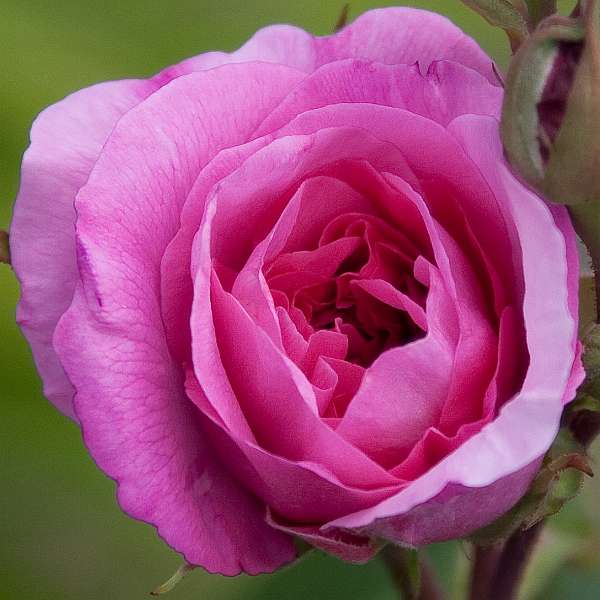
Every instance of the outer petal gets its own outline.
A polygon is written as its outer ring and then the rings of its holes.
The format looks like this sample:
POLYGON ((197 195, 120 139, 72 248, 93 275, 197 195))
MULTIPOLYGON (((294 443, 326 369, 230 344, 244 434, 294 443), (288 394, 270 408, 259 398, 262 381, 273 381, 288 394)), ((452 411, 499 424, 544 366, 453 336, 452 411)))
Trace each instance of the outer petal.
POLYGON ((75 219, 74 202, 77 192, 85 184, 107 138, 121 116, 174 78, 196 71, 212 68, 222 62, 210 53, 197 60, 180 63, 147 80, 125 80, 101 83, 74 93, 43 111, 34 122, 30 135, 31 143, 23 158, 20 188, 15 207, 10 236, 12 263, 21 284, 21 297, 17 312, 17 319, 31 347, 37 367, 44 384, 44 393, 63 413, 76 420, 72 404, 74 391, 52 346, 52 336, 58 320, 71 303, 78 278, 76 262, 74 227, 75 219))
POLYGON ((77 253, 83 287, 57 328, 54 345, 77 391, 75 406, 89 451, 104 471, 119 482, 119 499, 126 513, 155 524, 166 541, 192 561, 212 571, 234 574, 242 570, 254 573, 273 570, 293 556, 288 540, 264 523, 264 511, 230 477, 210 451, 194 418, 193 405, 184 397, 182 376, 168 352, 160 311, 160 264, 165 248, 179 225, 180 208, 199 170, 221 147, 238 144, 297 78, 297 72, 278 65, 258 64, 241 66, 231 65, 179 78, 124 116, 115 128, 77 200, 77 253))
POLYGON ((460 63, 479 72, 493 83, 498 83, 491 60, 473 40, 446 18, 436 13, 404 7, 370 10, 357 19, 352 24, 335 35, 322 39, 317 45, 322 64, 343 58, 363 58, 388 64, 412 64, 417 62, 425 71, 434 60, 449 60, 460 63))
POLYGON ((310 525, 306 526, 289 524, 279 520, 268 510, 267 520, 271 526, 292 535, 299 536, 311 545, 350 563, 361 564, 368 562, 376 555, 381 546, 369 537, 361 536, 345 532, 341 530, 333 530, 325 533, 316 526, 310 525))
POLYGON ((183 555, 189 563, 201 565, 209 571, 228 575, 268 573, 295 558, 295 552, 290 538, 272 529, 264 520, 264 505, 242 487, 221 463, 207 439, 194 406, 185 395, 180 373, 170 361, 167 349, 155 327, 141 316, 129 335, 115 336, 105 324, 99 323, 97 306, 89 305, 81 290, 76 294, 71 307, 57 326, 56 343, 70 377, 79 391, 75 400, 82 425, 84 440, 98 464, 118 483, 118 499, 122 509, 133 517, 156 525, 160 536, 183 555))
POLYGON ((559 425, 565 395, 573 389, 573 365, 578 359, 572 342, 578 327, 569 309, 567 283, 569 276, 566 246, 563 232, 558 229, 548 208, 542 200, 521 186, 509 173, 503 161, 496 120, 470 116, 457 119, 451 126, 452 131, 495 189, 507 218, 516 224, 520 246, 513 251, 521 253, 525 286, 523 307, 530 363, 521 391, 503 407, 498 417, 405 490, 374 507, 333 521, 326 526, 369 528, 369 532, 389 535, 398 540, 415 545, 465 534, 506 511, 524 492, 542 456, 553 441, 559 425), (487 507, 474 523, 464 512, 472 503, 444 502, 445 494, 457 492, 461 495, 468 494, 474 505, 487 507), (426 519, 413 519, 408 530, 400 525, 411 515, 433 506, 438 508, 437 527, 426 519), (449 535, 447 522, 455 524, 449 535))
POLYGON ((157 85, 151 81, 124 80, 96 85, 73 94, 42 112, 34 122, 31 132, 31 144, 23 158, 20 188, 10 232, 11 251, 13 266, 21 284, 21 298, 17 312, 17 319, 31 346, 38 370, 44 383, 44 393, 62 412, 75 419, 72 404, 73 390, 52 347, 52 337, 57 321, 70 304, 78 278, 76 262, 74 229, 75 213, 73 205, 76 193, 85 182, 105 141, 117 120, 127 111, 157 89, 157 85))
POLYGON ((312 72, 321 65, 348 58, 359 58, 389 64, 413 64, 417 62, 425 72, 435 60, 452 60, 479 72, 494 84, 498 84, 492 61, 473 40, 443 16, 432 12, 405 7, 371 10, 358 17, 353 23, 334 35, 323 37, 313 37, 302 29, 285 25, 270 26, 259 31, 238 50, 230 54, 222 53, 211 53, 189 61, 193 67, 197 61, 201 66, 207 58, 212 62, 242 62, 254 60, 261 60, 285 64, 307 72, 312 72))

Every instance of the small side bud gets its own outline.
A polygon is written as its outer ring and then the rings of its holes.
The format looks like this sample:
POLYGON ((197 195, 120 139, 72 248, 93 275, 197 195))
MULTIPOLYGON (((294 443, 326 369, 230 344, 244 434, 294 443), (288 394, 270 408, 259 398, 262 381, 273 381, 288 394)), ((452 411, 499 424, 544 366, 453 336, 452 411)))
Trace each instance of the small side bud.
MULTIPOLYGON (((501 125, 501 133, 506 155, 511 165, 524 180, 539 191, 546 191, 546 169, 553 150, 553 144, 562 128, 567 102, 575 75, 578 55, 583 42, 583 32, 578 19, 552 16, 542 22, 536 30, 523 44, 514 57, 507 73, 501 125)), ((581 151, 579 145, 576 150, 581 151)))
POLYGON ((527 182, 554 202, 570 205, 600 202, 600 179, 598 175, 600 167, 600 38, 599 5, 598 0, 590 0, 572 17, 553 16, 546 18, 520 48, 510 66, 506 80, 501 131, 507 158, 513 167, 527 182))
POLYGON ((600 298, 600 176, 600 47, 600 0, 581 0, 571 17, 551 16, 543 20, 516 53, 507 75, 501 125, 501 133, 506 155, 513 169, 519 176, 550 201, 568 206, 576 232, 587 246, 596 274, 596 290, 600 298))
POLYGON ((569 204, 600 203, 600 179, 597 175, 600 171, 600 3, 596 0, 585 3, 584 11, 580 19, 584 34, 583 40, 575 44, 560 44, 558 57, 563 63, 564 79, 567 84, 571 83, 570 88, 563 91, 568 97, 565 103, 564 115, 550 147, 543 184, 544 191, 554 201, 569 204))

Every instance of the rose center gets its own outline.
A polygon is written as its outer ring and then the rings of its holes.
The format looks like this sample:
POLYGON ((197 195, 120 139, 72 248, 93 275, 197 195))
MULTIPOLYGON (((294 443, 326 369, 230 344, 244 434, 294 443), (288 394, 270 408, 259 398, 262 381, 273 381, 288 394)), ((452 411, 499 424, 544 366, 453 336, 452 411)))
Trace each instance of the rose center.
POLYGON ((422 337, 424 331, 412 319, 406 305, 412 303, 424 308, 427 289, 413 278, 412 267, 416 257, 414 248, 407 246, 405 237, 376 216, 350 213, 336 218, 323 231, 317 248, 279 255, 264 271, 276 305, 284 307, 289 313, 299 330, 307 340, 317 331, 328 330, 345 338, 346 348, 344 360, 367 368, 384 351, 422 337))

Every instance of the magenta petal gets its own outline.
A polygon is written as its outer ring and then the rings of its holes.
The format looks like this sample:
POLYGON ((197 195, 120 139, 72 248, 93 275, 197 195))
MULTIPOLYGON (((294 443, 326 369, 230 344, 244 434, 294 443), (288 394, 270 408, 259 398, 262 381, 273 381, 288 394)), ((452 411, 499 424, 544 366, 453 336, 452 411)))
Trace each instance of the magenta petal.
MULTIPOLYGON (((166 246, 179 226, 180 210, 199 169, 222 147, 239 141, 247 135, 236 119, 251 98, 256 111, 268 110, 274 71, 285 78, 289 68, 258 64, 241 67, 234 65, 182 77, 161 89, 122 118, 110 136, 88 180, 77 196, 77 253, 83 291, 62 318, 54 343, 68 374, 77 389, 76 408, 90 452, 106 473, 120 482, 119 497, 126 512, 155 524, 165 539, 189 559, 211 570, 233 574, 242 568, 252 572, 273 570, 292 557, 288 541, 267 527, 254 499, 244 514, 243 502, 250 497, 241 492, 223 526, 225 503, 220 492, 205 505, 199 501, 209 491, 192 485, 205 466, 197 461, 203 444, 200 432, 194 433, 193 408, 183 397, 183 380, 167 349, 160 308, 160 264, 166 246), (256 543, 256 538, 265 540, 267 554, 256 543), (260 514, 258 523, 251 513, 260 514)), ((216 478, 220 467, 215 463, 210 476, 216 478)))
POLYGON ((500 517, 521 498, 528 488, 532 478, 539 469, 540 459, 529 465, 487 486, 481 487, 471 487, 449 482, 442 492, 430 500, 414 507, 405 514, 376 521, 373 525, 365 529, 365 533, 414 547, 420 547, 432 543, 460 538, 500 517))
POLYGON ((207 199, 212 188, 223 178, 230 174, 258 149, 264 147, 268 140, 262 138, 249 143, 222 150, 201 171, 187 197, 181 213, 179 229, 166 248, 161 264, 161 307, 168 341, 172 353, 181 363, 189 360, 191 344, 191 335, 189 328, 193 291, 191 260, 192 243, 200 225, 207 199))
POLYGON ((188 373, 186 388, 188 395, 202 410, 206 416, 212 443, 229 467, 241 481, 278 514, 296 523, 320 523, 372 505, 391 495, 399 485, 367 490, 349 486, 343 483, 323 465, 306 461, 294 461, 269 453, 255 444, 226 431, 198 384, 196 379, 188 373))
POLYGON ((55 341, 70 378, 78 390, 75 400, 78 415, 82 423, 85 443, 100 467, 118 483, 118 498, 122 509, 133 517, 155 525, 161 537, 193 564, 201 565, 209 571, 230 575, 269 572, 292 560, 295 555, 291 541, 264 523, 264 507, 233 479, 222 465, 207 442, 192 405, 183 393, 181 376, 171 362, 159 329, 140 313, 128 333, 116 334, 99 321, 97 312, 89 308, 83 293, 78 292, 71 307, 58 324, 55 341))
POLYGON ((389 467, 397 463, 401 453, 405 452, 418 441, 428 427, 436 423, 448 391, 448 382, 453 360, 453 352, 434 336, 429 336, 401 347, 391 349, 382 354, 367 371, 359 390, 351 401, 346 413, 336 431, 343 437, 362 449, 370 456, 389 467))
MULTIPOLYGON (((455 309, 437 269, 429 265, 428 284, 430 289, 427 301, 428 333, 426 337, 401 347, 391 349, 383 353, 366 372, 361 384, 336 431, 371 456, 390 468, 398 463, 418 441, 428 428, 437 422, 448 393, 454 358, 456 340, 449 333, 456 318, 455 309)), ((422 259, 417 262, 417 272, 424 263, 422 259)))
MULTIPOLYGON (((337 476, 339 480, 351 486, 363 488, 383 487, 396 484, 397 480, 336 434, 320 420, 315 396, 311 386, 298 367, 282 353, 264 331, 256 325, 232 295, 222 290, 213 278, 212 293, 212 305, 219 352, 232 387, 260 445, 266 450, 292 460, 302 460, 322 465, 337 476), (236 351, 244 346, 244 352, 236 351)), ((203 369, 196 363, 195 368, 201 386, 203 369)))
POLYGON ((318 50, 321 63, 347 58, 363 58, 388 64, 412 64, 418 62, 422 70, 426 71, 431 63, 437 60, 451 60, 479 72, 491 82, 496 84, 497 80, 492 61, 473 40, 446 18, 433 12, 405 7, 393 7, 372 10, 364 14, 337 34, 317 41, 318 50))
POLYGON ((478 73, 459 64, 443 61, 432 63, 425 75, 420 72, 418 65, 396 64, 381 64, 363 60, 341 60, 323 65, 299 84, 267 118, 255 134, 262 135, 278 129, 303 112, 326 106, 345 103, 350 104, 366 103, 404 109, 412 113, 426 117, 445 126, 456 117, 463 114, 479 114, 499 117, 502 99, 502 89, 492 84, 478 73))
POLYGON ((264 61, 284 64, 309 73, 324 64, 350 58, 357 58, 389 64, 419 64, 424 73, 433 61, 440 60, 453 61, 476 71, 495 85, 498 80, 491 60, 473 40, 446 18, 436 13, 407 7, 391 7, 368 11, 338 33, 323 37, 316 37, 299 28, 286 25, 273 25, 260 30, 240 48, 233 53, 211 52, 181 63, 188 69, 198 70, 230 62, 264 61))
POLYGON ((103 145, 118 119, 159 87, 151 81, 125 80, 100 84, 77 92, 43 111, 31 127, 31 144, 23 157, 21 184, 14 211, 10 234, 12 264, 21 284, 21 297, 17 312, 17 319, 30 344, 38 370, 44 383, 44 394, 64 413, 75 420, 72 404, 73 390, 52 347, 52 338, 56 324, 71 302, 78 278, 74 231, 75 213, 73 205, 78 190, 85 183, 103 145))
POLYGON ((463 535, 505 512, 525 490, 543 455, 552 442, 558 429, 566 393, 573 388, 573 366, 578 359, 573 343, 578 327, 568 307, 568 263, 564 237, 544 202, 517 182, 504 165, 496 121, 490 118, 470 116, 456 119, 450 127, 498 195, 499 205, 516 225, 525 286, 523 309, 530 363, 521 390, 506 404, 494 420, 404 490, 374 507, 331 522, 332 527, 371 527, 374 532, 382 531, 392 539, 417 544, 463 535), (425 506, 437 508, 438 520, 417 518, 405 521, 425 506), (460 498, 465 494, 473 499, 473 505, 460 498), (448 523, 455 523, 449 532, 448 523), (407 529, 400 525, 409 522, 407 529))
MULTIPOLYGON (((304 181, 282 212, 277 222, 267 237, 255 246, 250 257, 235 279, 231 293, 241 302, 245 309, 280 347, 281 337, 272 299, 262 271, 265 264, 272 261, 286 249, 293 249, 297 246, 308 248, 316 245, 323 226, 333 217, 353 209, 359 209, 370 205, 359 194, 343 182, 327 177, 318 177, 304 181), (320 210, 322 206, 327 206, 327 210, 320 210)), ((218 192, 220 206, 223 210, 225 203, 236 202, 236 196, 244 193, 236 189, 233 194, 227 194, 227 183, 223 182, 218 192)), ((239 235, 236 230, 216 232, 221 241, 228 234, 231 239, 231 244, 235 245, 239 235)), ((340 263, 344 257, 342 252, 331 249, 330 258, 340 263)), ((290 254, 291 259, 306 259, 308 252, 290 254)), ((326 256, 315 256, 315 266, 319 266, 326 256)), ((305 270, 319 272, 318 268, 306 269, 306 264, 304 269, 295 268, 296 271, 305 270)), ((325 254, 326 249, 318 249, 315 254, 325 254)), ((356 245, 356 240, 349 240, 351 248, 356 245)))
POLYGON ((363 196, 345 182, 331 177, 318 176, 309 178, 303 181, 290 201, 290 205, 296 207, 293 225, 286 227, 284 234, 284 243, 277 248, 277 252, 291 252, 311 250, 316 248, 323 230, 331 220, 342 214, 372 211, 372 202, 363 196))
POLYGON ((267 522, 273 527, 288 534, 300 537, 309 544, 341 559, 354 564, 363 564, 371 560, 377 553, 381 546, 371 538, 339 530, 324 531, 317 526, 305 525, 297 525, 283 522, 268 510, 267 522))
POLYGON ((367 292, 375 298, 393 307, 406 312, 410 317, 423 331, 427 331, 427 318, 424 309, 408 296, 399 291, 385 280, 379 279, 367 279, 353 281, 353 285, 358 287, 367 292))

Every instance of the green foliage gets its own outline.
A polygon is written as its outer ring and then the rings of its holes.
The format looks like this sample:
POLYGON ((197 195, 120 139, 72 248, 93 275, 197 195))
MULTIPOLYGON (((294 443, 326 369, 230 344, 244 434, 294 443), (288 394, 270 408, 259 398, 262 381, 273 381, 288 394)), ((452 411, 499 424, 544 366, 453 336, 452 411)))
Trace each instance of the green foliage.
POLYGON ((527 16, 527 9, 522 0, 463 0, 463 2, 479 13, 492 25, 500 27, 505 30, 509 38, 511 45, 514 49, 518 48, 527 35, 528 31, 527 16))
POLYGON ((534 27, 543 19, 553 14, 557 11, 557 4, 556 0, 526 0, 527 10, 528 10, 530 27, 534 27))
POLYGON ((578 403, 574 406, 584 408, 587 410, 600 411, 600 324, 594 324, 588 330, 584 336, 583 342, 585 347, 583 358, 584 365, 587 377, 583 388, 584 396, 578 399, 578 403), (583 402, 585 405, 581 406, 583 402))

